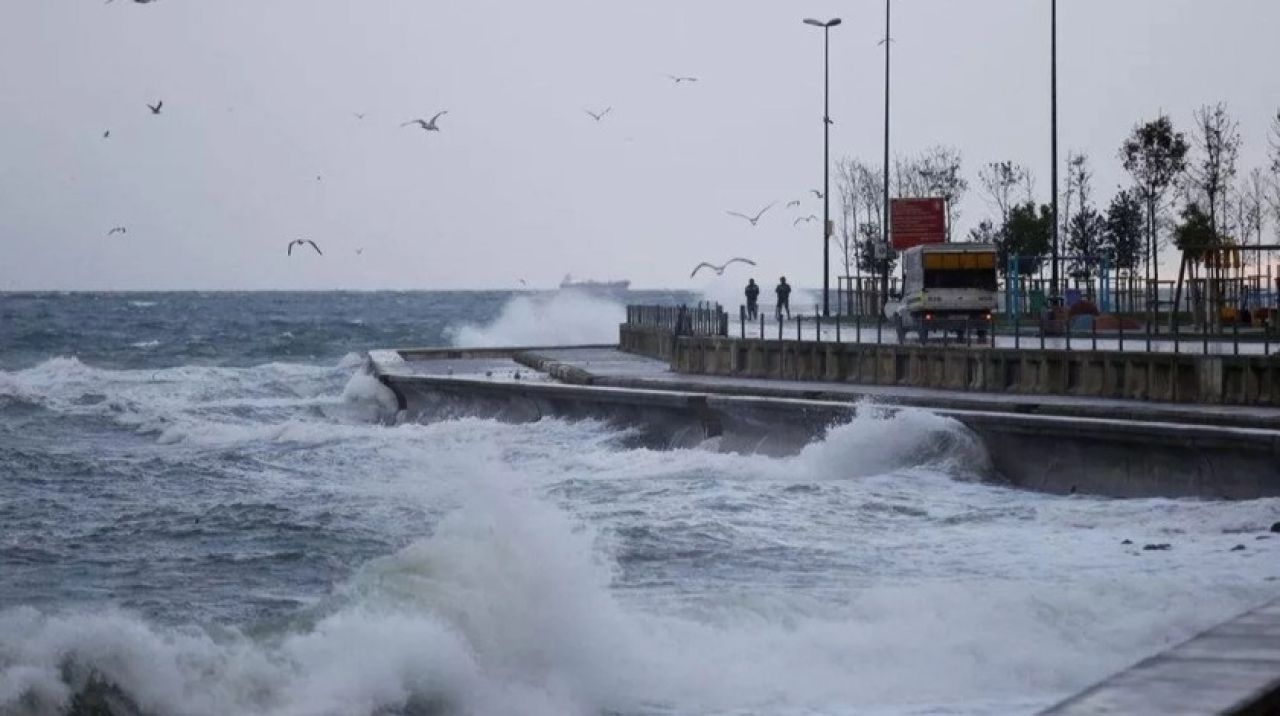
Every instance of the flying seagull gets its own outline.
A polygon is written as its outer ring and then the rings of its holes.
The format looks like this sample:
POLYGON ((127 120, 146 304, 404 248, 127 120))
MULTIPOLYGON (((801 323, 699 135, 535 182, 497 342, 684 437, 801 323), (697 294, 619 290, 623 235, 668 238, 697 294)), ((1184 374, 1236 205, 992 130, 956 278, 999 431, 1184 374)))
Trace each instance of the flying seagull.
POLYGON ((774 206, 777 202, 773 202, 759 211, 754 217, 737 212, 730 211, 726 212, 730 215, 745 219, 754 227, 758 222, 764 213, 774 206))
POLYGON ((793 226, 800 223, 807 223, 818 220, 818 217, 815 215, 810 214, 810 215, 798 218, 793 222, 793 226))
POLYGON ((801 205, 801 200, 792 200, 787 203, 786 208, 790 208, 797 207, 801 205))
POLYGON ((355 251, 356 255, 362 255, 364 249, 362 248, 356 248, 355 251))
POLYGON ((147 105, 153 115, 160 115, 163 105, 163 99, 154 105, 147 105))
POLYGON ((118 233, 123 234, 127 233, 127 228, 122 226, 118 226, 109 230, 107 236, 111 236, 118 233))
POLYGON ((361 120, 365 119, 366 115, 365 113, 353 113, 353 116, 360 120, 361 120))
POLYGON ((587 110, 583 110, 591 117, 598 122, 606 115, 611 111, 611 106, 598 113, 587 110))
POLYGON ((105 139, 109 138, 111 133, 109 129, 103 132, 102 138, 105 139))
POLYGON ((727 267, 735 263, 744 263, 753 266, 757 264, 748 258, 735 257, 721 265, 717 265, 706 262, 702 262, 696 266, 690 276, 690 278, 694 278, 701 269, 706 268, 715 272, 718 276, 723 274, 727 267))
POLYGON ((816 197, 816 198, 820 199, 824 198, 824 193, 816 189, 812 189, 810 190, 816 197))
POLYGON ((287 255, 291 255, 294 246, 299 246, 304 244, 308 244, 312 246, 318 254, 323 255, 323 253, 313 240, 307 239, 295 239, 288 244, 287 255))
POLYGON ((677 85, 683 82, 697 82, 699 78, 688 76, 677 76, 668 74, 667 77, 673 81, 677 85))
POLYGON ((429 121, 420 118, 408 121, 402 124, 401 127, 406 127, 411 125, 415 125, 426 131, 440 131, 440 128, 436 124, 438 119, 443 115, 447 114, 447 110, 436 113, 429 121))

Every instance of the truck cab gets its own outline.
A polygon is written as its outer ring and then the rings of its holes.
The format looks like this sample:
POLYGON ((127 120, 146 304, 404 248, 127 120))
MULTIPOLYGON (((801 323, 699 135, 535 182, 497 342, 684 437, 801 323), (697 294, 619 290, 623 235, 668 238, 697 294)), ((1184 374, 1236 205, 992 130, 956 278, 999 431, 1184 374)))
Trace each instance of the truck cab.
POLYGON ((992 316, 997 307, 997 251, 994 245, 971 243, 945 243, 915 246, 902 254, 903 274, 903 288, 901 296, 885 305, 885 317, 894 324, 900 343, 905 342, 908 333, 914 331, 921 343, 927 343, 931 334, 954 332, 958 340, 964 340, 969 332, 975 333, 981 342, 991 328, 992 316))

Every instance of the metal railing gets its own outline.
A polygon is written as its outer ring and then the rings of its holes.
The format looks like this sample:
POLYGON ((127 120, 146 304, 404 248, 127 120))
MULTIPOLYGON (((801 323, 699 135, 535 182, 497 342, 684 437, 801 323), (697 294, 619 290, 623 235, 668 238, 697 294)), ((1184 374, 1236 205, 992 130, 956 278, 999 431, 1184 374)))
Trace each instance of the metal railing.
POLYGON ((720 304, 710 303, 700 303, 693 306, 632 305, 627 307, 626 325, 666 330, 676 335, 724 337, 729 335, 729 317, 720 304))

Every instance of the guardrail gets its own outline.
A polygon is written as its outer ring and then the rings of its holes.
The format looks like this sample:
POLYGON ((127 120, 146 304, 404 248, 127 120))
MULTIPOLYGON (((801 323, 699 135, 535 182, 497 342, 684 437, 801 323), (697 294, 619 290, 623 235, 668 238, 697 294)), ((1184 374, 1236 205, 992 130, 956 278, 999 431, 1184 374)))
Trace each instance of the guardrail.
POLYGON ((695 306, 682 305, 674 306, 648 305, 632 305, 627 307, 626 325, 666 330, 674 335, 725 337, 729 335, 729 316, 719 304, 700 303, 695 306))

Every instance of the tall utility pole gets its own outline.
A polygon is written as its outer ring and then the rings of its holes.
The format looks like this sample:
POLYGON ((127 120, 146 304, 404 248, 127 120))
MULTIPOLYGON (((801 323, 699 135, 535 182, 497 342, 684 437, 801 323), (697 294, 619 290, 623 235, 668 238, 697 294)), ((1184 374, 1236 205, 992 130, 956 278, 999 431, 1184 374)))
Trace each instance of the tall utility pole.
POLYGON ((890 214, 890 82, 891 0, 885 0, 885 33, 883 41, 885 52, 885 85, 883 181, 883 224, 882 231, 884 259, 883 263, 880 301, 882 314, 884 304, 888 301, 889 278, 889 261, 891 221, 890 214))
POLYGON ((1057 95, 1057 61, 1056 0, 1050 0, 1051 4, 1051 140, 1052 228, 1052 261, 1050 295, 1056 297, 1059 293, 1059 232, 1058 159, 1058 118, 1057 95))
POLYGON ((830 240, 831 236, 829 174, 829 129, 832 122, 829 115, 829 29, 842 23, 841 18, 833 18, 825 23, 808 17, 803 23, 823 28, 824 35, 824 106, 823 119, 824 137, 823 180, 823 217, 822 228, 823 260, 823 317, 830 317, 829 299, 830 293, 829 279, 830 275, 830 240))

